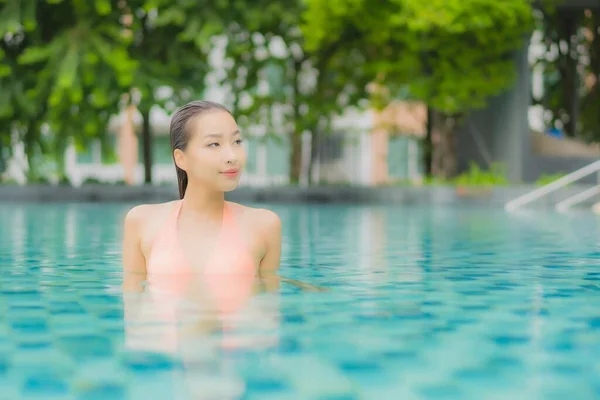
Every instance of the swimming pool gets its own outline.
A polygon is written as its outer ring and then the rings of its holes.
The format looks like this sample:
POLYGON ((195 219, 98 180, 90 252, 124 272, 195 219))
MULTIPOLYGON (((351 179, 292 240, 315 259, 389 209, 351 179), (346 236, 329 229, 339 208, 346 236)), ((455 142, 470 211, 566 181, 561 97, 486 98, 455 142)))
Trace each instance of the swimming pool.
POLYGON ((165 302, 141 303, 120 293, 120 223, 128 204, 2 205, 0 212, 0 399, 54 398, 59 399, 433 399, 449 398, 472 399, 590 399, 600 397, 600 219, 586 213, 558 214, 532 211, 511 216, 500 210, 457 208, 408 208, 400 206, 272 206, 284 222, 282 275, 330 290, 310 292, 284 282, 279 290, 248 296, 227 323, 212 320, 201 323, 172 348, 170 340, 179 334, 158 315, 165 302))

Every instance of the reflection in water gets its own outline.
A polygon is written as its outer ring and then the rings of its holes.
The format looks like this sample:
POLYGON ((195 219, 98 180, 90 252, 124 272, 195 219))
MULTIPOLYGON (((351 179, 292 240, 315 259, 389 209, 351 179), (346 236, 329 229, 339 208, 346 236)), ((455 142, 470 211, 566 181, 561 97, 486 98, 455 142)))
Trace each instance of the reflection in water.
POLYGON ((65 240, 66 254, 69 259, 74 258, 75 254, 77 235, 76 229, 77 225, 77 214, 74 208, 70 207, 66 209, 65 226, 65 240))
POLYGON ((123 299, 125 326, 125 348, 129 350, 169 354, 182 362, 182 370, 173 373, 186 388, 190 398, 237 398, 244 390, 243 379, 237 376, 236 370, 227 369, 227 354, 231 352, 248 351, 262 351, 278 346, 280 318, 278 289, 279 277, 257 278, 246 275, 204 275, 184 276, 163 275, 148 285, 145 276, 131 274, 124 276, 123 299), (209 376, 213 379, 220 379, 224 384, 218 385, 207 381, 207 370, 201 366, 212 365, 209 376), (185 279, 186 291, 177 290, 185 279))
MULTIPOLYGON (((270 336, 270 331, 279 321, 277 289, 273 283, 251 277, 241 276, 185 276, 187 287, 185 293, 170 289, 179 283, 180 277, 167 276, 161 277, 162 282, 144 286, 141 291, 133 292, 126 286, 132 286, 131 282, 125 283, 124 298, 125 316, 128 329, 128 343, 135 348, 138 343, 173 353, 180 351, 181 345, 215 333, 222 334, 217 344, 222 346, 259 347, 276 344, 276 339, 270 336), (138 341, 145 333, 145 328, 156 329, 164 329, 164 335, 156 335, 152 338, 146 337, 144 344, 138 341), (268 334, 266 338, 256 334, 261 326, 268 334), (245 337, 244 333, 253 332, 245 337)), ((125 280, 140 279, 130 277, 125 280)))
POLYGON ((379 281, 386 280, 388 272, 385 263, 385 248, 387 244, 385 235, 386 231, 386 225, 385 216, 380 209, 375 209, 370 212, 363 210, 358 211, 358 230, 357 228, 358 244, 360 245, 359 260, 360 264, 364 266, 365 270, 370 281, 379 281))
POLYGON ((9 220, 9 224, 5 225, 4 229, 12 228, 13 257, 15 260, 22 259, 25 253, 25 247, 27 231, 26 227, 25 214, 23 208, 16 208, 12 216, 12 221, 9 220))

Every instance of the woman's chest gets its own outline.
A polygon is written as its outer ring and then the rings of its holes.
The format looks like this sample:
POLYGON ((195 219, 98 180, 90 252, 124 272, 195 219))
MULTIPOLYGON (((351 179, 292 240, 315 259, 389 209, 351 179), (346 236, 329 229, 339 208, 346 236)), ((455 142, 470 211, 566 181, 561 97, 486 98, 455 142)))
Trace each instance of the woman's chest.
POLYGON ((178 239, 155 247, 149 255, 151 270, 177 274, 184 273, 217 273, 240 274, 255 273, 265 252, 263 244, 259 235, 254 235, 248 230, 239 229, 235 231, 225 230, 216 235, 210 236, 192 232, 179 234, 178 239))

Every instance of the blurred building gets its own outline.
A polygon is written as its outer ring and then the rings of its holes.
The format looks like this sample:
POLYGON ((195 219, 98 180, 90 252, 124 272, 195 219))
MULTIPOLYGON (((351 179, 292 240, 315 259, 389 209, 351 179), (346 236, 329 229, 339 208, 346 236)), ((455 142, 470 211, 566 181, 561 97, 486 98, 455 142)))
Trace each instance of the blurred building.
MULTIPOLYGON (((322 183, 371 185, 399 181, 420 179, 421 173, 420 140, 425 134, 424 106, 405 103, 395 103, 381 113, 372 111, 364 113, 350 111, 343 117, 335 121, 334 133, 321 138, 313 170, 313 181, 322 183)), ((66 153, 66 168, 69 178, 75 186, 86 182, 114 182, 125 181, 127 167, 134 158, 133 183, 142 183, 144 177, 142 146, 131 140, 124 141, 121 136, 129 136, 126 111, 111 122, 109 148, 103 148, 99 140, 83 151, 77 152, 74 146, 70 146, 66 153), (133 151, 136 157, 128 156, 126 162, 121 162, 124 153, 133 151), (128 150, 123 150, 121 146, 128 146, 128 150)), ((247 136, 244 143, 248 156, 247 168, 240 184, 254 186, 285 184, 288 182, 290 149, 288 138, 280 134, 278 140, 266 139, 256 134, 247 136)), ((153 184, 176 182, 169 136, 170 116, 158 107, 152 110, 150 118, 153 136, 153 184)), ((303 140, 303 174, 306 181, 311 148, 310 135, 304 135, 303 140)), ((139 132, 141 125, 141 115, 134 111, 132 120, 134 129, 139 132)))

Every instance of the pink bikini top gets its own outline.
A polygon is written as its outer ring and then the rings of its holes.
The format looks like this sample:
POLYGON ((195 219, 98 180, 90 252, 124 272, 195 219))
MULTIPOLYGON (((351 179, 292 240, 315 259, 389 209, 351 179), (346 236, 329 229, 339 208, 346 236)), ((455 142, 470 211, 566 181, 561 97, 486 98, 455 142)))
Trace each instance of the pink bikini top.
POLYGON ((159 290, 179 295, 184 295, 193 277, 200 276, 203 282, 208 285, 210 292, 217 298, 231 297, 237 294, 243 297, 250 289, 256 274, 256 265, 246 243, 242 237, 234 214, 229 203, 225 202, 223 212, 223 223, 214 248, 202 270, 194 270, 181 249, 178 237, 177 224, 183 201, 178 200, 163 227, 154 240, 147 263, 147 278, 150 288, 154 287, 159 290))
POLYGON ((178 234, 177 225, 183 201, 179 199, 173 208, 163 228, 157 235, 153 242, 147 265, 147 271, 148 275, 174 274, 178 275, 197 274, 255 274, 256 270, 255 264, 247 246, 240 233, 236 219, 229 203, 224 203, 222 228, 219 233, 215 247, 209 257, 205 266, 200 272, 194 270, 181 249, 178 234))

